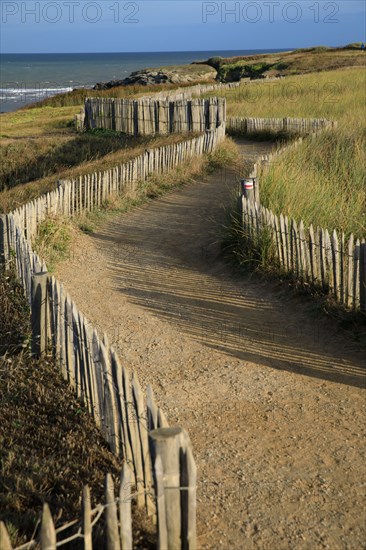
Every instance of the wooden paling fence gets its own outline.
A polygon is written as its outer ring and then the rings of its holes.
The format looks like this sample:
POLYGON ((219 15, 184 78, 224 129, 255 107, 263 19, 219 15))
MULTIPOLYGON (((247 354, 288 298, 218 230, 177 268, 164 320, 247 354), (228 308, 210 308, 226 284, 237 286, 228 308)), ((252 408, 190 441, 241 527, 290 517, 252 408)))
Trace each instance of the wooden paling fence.
POLYGON ((85 129, 92 129, 97 128, 110 129, 132 135, 146 135, 195 132, 201 133, 207 130, 213 130, 225 124, 226 116, 226 99, 212 97, 208 99, 180 99, 175 100, 167 99, 144 98, 135 100, 129 99, 99 98, 89 98, 85 100, 85 110, 84 125, 85 129))
MULTIPOLYGON (((71 521, 58 527, 55 526, 48 503, 44 504, 39 523, 39 536, 18 547, 14 550, 27 550, 38 546, 43 550, 56 550, 56 547, 61 547, 74 541, 80 541, 84 550, 93 550, 93 532, 101 518, 104 519, 105 540, 103 547, 109 550, 132 550, 133 546, 132 515, 132 501, 135 497, 132 473, 126 463, 122 469, 117 499, 115 495, 115 486, 111 475, 107 473, 105 481, 105 504, 99 504, 93 508, 91 504, 91 493, 88 485, 83 488, 81 499, 80 519, 71 521)), ((0 521, 0 550, 13 550, 7 530, 4 523, 0 521)))
MULTIPOLYGON (((152 95, 140 97, 140 100, 163 100, 168 101, 187 100, 192 98, 192 96, 198 96, 212 91, 219 92, 240 87, 242 81, 251 80, 243 78, 241 82, 210 84, 201 84, 190 86, 177 88, 173 90, 165 90, 151 94, 152 95)), ((83 108, 80 114, 76 115, 76 126, 77 130, 82 131, 86 129, 85 116, 85 108, 83 108)))
MULTIPOLYGON (((130 504, 125 500, 132 498, 154 518, 157 513, 158 549, 163 550, 167 549, 196 548, 196 471, 189 436, 180 428, 169 428, 164 412, 156 403, 151 385, 147 387, 146 399, 141 389, 136 373, 130 374, 127 368, 121 364, 115 351, 109 344, 106 334, 101 341, 96 331, 80 311, 60 283, 46 272, 40 272, 31 276, 32 353, 36 356, 52 353, 62 375, 88 410, 114 454, 124 462, 119 502, 114 502, 114 490, 111 476, 107 477, 106 492, 106 505, 95 510, 100 515, 105 508, 107 549, 132 549, 128 542, 132 537, 130 504), (127 494, 125 485, 134 486, 134 495, 127 494), (119 524, 116 516, 117 504, 119 511, 119 524), (121 490, 126 497, 121 501, 121 490)), ((55 529, 47 504, 43 512, 40 535, 41 549, 50 550, 56 548, 56 532, 65 532, 66 526, 55 529)), ((91 528, 97 520, 91 521, 90 504, 88 510, 88 533, 86 549, 92 549, 92 537, 91 528)), ((82 535, 79 533, 59 542, 57 547, 82 535)), ((82 526, 86 522, 84 515, 82 526)))
MULTIPOLYGON (((366 311, 366 256, 365 239, 356 239, 351 234, 346 242, 344 233, 330 232, 326 229, 312 226, 306 227, 302 220, 298 222, 282 214, 278 216, 270 210, 260 205, 260 178, 270 168, 271 162, 285 151, 298 148, 304 140, 300 137, 291 143, 268 155, 263 155, 257 159, 249 176, 255 180, 254 201, 242 196, 240 201, 243 229, 248 239, 256 240, 263 229, 269 231, 273 241, 276 258, 281 269, 292 273, 296 278, 314 286, 321 287, 323 291, 333 295, 337 303, 354 310, 366 311)), ((337 122, 324 119, 286 119, 229 118, 227 122, 229 130, 241 133, 257 133, 263 131, 278 131, 299 134, 310 134, 315 139, 325 129, 336 129, 337 122)))
POLYGON ((0 261, 7 263, 15 256, 17 271, 27 292, 30 297, 30 275, 33 271, 37 272, 42 270, 42 263, 37 256, 33 254, 30 244, 36 235, 40 223, 50 216, 71 216, 90 211, 100 206, 109 196, 137 190, 138 182, 146 179, 149 175, 163 173, 187 161, 195 156, 212 152, 225 137, 225 126, 224 125, 197 137, 175 144, 148 150, 137 157, 125 163, 105 171, 89 174, 70 180, 60 181, 58 188, 18 208, 14 211, 6 215, 0 215, 0 261), (24 242, 20 238, 24 234, 24 242))
MULTIPOLYGON (((158 533, 157 548, 161 550, 172 549, 196 549, 196 523, 195 519, 196 495, 196 470, 190 441, 185 431, 180 428, 155 429, 149 433, 156 500, 158 533)), ((38 526, 40 534, 14 550, 29 550, 37 546, 42 550, 53 550, 75 541, 85 550, 93 550, 102 547, 108 550, 132 550, 134 546, 132 522, 132 502, 142 494, 136 489, 133 474, 128 465, 124 463, 121 473, 117 495, 115 485, 111 474, 107 474, 105 480, 104 502, 92 508, 90 488, 84 485, 81 496, 80 518, 56 527, 48 503, 44 504, 38 526), (103 535, 104 541, 101 541, 100 528, 97 542, 93 541, 93 533, 100 519, 104 519, 103 535)), ((0 522, 0 550, 13 550, 13 547, 5 523, 0 522)))
POLYGON ((285 118, 235 118, 229 117, 226 123, 228 133, 232 132, 251 135, 250 134, 264 133, 268 132, 270 133, 307 134, 320 131, 326 129, 335 129, 337 126, 337 122, 325 119, 285 118))
POLYGON ((121 364, 117 355, 109 344, 106 335, 101 340, 96 331, 79 310, 66 291, 64 286, 46 272, 33 275, 31 284, 32 300, 31 304, 32 324, 32 353, 37 356, 52 352, 63 376, 74 390, 77 396, 85 405, 114 454, 131 466, 138 494, 137 501, 139 505, 145 505, 150 514, 153 507, 149 494, 143 492, 151 489, 151 468, 148 444, 148 432, 153 429, 168 426, 165 416, 155 402, 152 389, 148 388, 146 400, 143 394, 136 373, 130 375, 126 367, 121 364))
POLYGON ((297 278, 317 286, 321 286, 323 290, 332 294, 337 302, 349 308, 366 311, 366 247, 365 240, 354 239, 353 234, 346 242, 344 233, 339 234, 335 229, 331 234, 327 229, 311 226, 305 228, 303 221, 298 222, 283 215, 278 216, 268 209, 256 203, 252 203, 243 196, 241 200, 241 212, 244 231, 249 239, 255 240, 263 229, 269 230, 273 240, 276 257, 280 266, 284 271, 293 273, 297 278))
POLYGON ((150 96, 144 96, 153 99, 168 99, 172 100, 185 99, 190 99, 193 95, 197 95, 197 96, 213 91, 217 92, 224 91, 228 89, 234 89, 240 87, 241 83, 246 80, 251 80, 249 79, 242 79, 242 81, 238 82, 210 84, 199 84, 187 87, 177 88, 171 91, 167 90, 155 93, 150 96))
POLYGON ((259 204, 260 190, 260 178, 269 167, 273 159, 287 150, 297 148, 303 141, 299 137, 296 141, 284 147, 269 155, 262 155, 255 163, 250 177, 255 178, 257 187, 256 192, 256 202, 248 200, 245 196, 241 196, 240 205, 243 227, 246 237, 252 240, 256 240, 263 229, 269 231, 272 237, 276 257, 280 268, 287 272, 291 272, 296 278, 321 288, 325 292, 332 294, 337 302, 346 307, 355 310, 366 311, 366 250, 365 239, 355 239, 352 233, 346 241, 345 235, 334 230, 330 232, 326 229, 312 226, 306 227, 302 220, 298 222, 282 214, 278 216, 270 210, 259 204))
POLYGON ((111 195, 136 189, 138 182, 145 179, 152 173, 161 173, 185 162, 196 155, 213 151, 225 136, 225 125, 184 142, 151 150, 122 165, 106 171, 87 175, 73 180, 60 182, 58 188, 6 215, 0 216, 0 261, 7 267, 14 266, 30 304, 32 323, 32 352, 36 355, 52 353, 63 375, 92 415, 113 452, 130 466, 136 488, 137 505, 146 507, 148 514, 154 515, 157 508, 159 549, 196 548, 195 519, 195 495, 196 473, 188 436, 180 429, 170 429, 164 414, 155 401, 152 389, 148 387, 145 399, 136 374, 130 375, 125 366, 121 365, 115 350, 110 346, 106 336, 100 337, 73 301, 61 283, 48 274, 46 265, 32 249, 32 242, 41 223, 50 216, 72 216, 99 206, 111 195))
MULTIPOLYGON (((237 82, 210 84, 199 84, 191 86, 175 88, 174 90, 165 90, 153 93, 148 96, 144 96, 138 99, 147 101, 156 100, 174 101, 181 100, 186 100, 190 99, 194 96, 200 96, 206 93, 213 92, 219 95, 227 90, 240 88, 240 86, 257 81, 249 78, 243 78, 237 82)), ((76 127, 79 131, 83 131, 86 128, 85 123, 85 108, 83 108, 80 114, 76 115, 76 127)), ((266 80, 278 80, 278 77, 274 77, 266 80)))

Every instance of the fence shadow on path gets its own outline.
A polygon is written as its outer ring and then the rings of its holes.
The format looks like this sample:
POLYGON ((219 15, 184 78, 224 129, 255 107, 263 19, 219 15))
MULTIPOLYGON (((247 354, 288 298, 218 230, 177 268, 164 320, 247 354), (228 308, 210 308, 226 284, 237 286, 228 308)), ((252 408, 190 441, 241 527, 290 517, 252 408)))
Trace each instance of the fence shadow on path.
POLYGON ((280 297, 271 284, 258 282, 255 278, 235 278, 231 270, 220 257, 217 228, 224 215, 223 206, 228 196, 228 189, 234 189, 233 174, 222 172, 211 177, 200 185, 193 184, 165 196, 131 212, 109 221, 98 234, 94 235, 95 243, 106 255, 113 285, 129 298, 131 302, 173 325, 184 334, 205 345, 242 360, 359 387, 365 386, 366 354, 346 336, 337 333, 331 320, 310 317, 308 306, 298 299, 280 297))

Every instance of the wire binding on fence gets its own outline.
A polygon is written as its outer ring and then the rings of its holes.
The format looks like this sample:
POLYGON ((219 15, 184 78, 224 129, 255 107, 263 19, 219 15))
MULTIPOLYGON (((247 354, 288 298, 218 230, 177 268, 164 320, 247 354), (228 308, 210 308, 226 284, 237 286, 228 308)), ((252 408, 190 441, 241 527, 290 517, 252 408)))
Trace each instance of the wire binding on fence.
MULTIPOLYGON (((132 471, 124 464, 121 474, 119 493, 118 497, 113 496, 113 499, 103 504, 99 503, 93 508, 88 509, 90 536, 93 529, 108 509, 115 507, 119 508, 125 512, 124 514, 119 513, 119 534, 114 536, 114 540, 115 548, 119 548, 122 550, 132 550, 132 526, 131 505, 138 497, 147 493, 147 491, 131 491, 132 485, 132 471), (123 533, 129 536, 122 536, 123 533), (126 538, 128 542, 126 545, 126 538)), ((92 550, 92 536, 86 544, 87 533, 84 524, 83 518, 69 521, 62 525, 56 528, 53 523, 52 518, 47 512, 45 515, 45 506, 37 522, 31 539, 12 550, 29 550, 40 544, 42 550, 53 550, 79 539, 84 540, 84 546, 85 550, 92 550), (55 542, 53 545, 47 542, 47 547, 42 539, 42 528, 47 529, 53 533, 55 542), (69 531, 73 526, 77 531, 63 539, 59 539, 59 535, 65 531, 69 531), (38 537, 34 536, 39 528, 40 533, 38 537)), ((107 488, 112 491, 112 495, 114 495, 114 486, 110 473, 106 477, 105 489, 106 501, 107 499, 107 488)), ((81 501, 84 508, 86 498, 90 503, 90 492, 88 486, 84 486, 81 501)), ((110 534, 111 528, 107 521, 105 521, 105 533, 106 539, 110 534)), ((4 534, 6 528, 4 523, 2 527, 4 534)))

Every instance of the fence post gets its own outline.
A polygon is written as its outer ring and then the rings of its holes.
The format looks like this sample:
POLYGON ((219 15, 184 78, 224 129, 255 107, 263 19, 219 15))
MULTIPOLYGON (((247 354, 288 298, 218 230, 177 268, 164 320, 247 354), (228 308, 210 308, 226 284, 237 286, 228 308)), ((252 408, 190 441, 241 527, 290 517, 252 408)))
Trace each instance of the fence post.
MULTIPOLYGON (((152 463, 154 469, 159 463, 160 457, 163 475, 154 475, 155 493, 159 495, 164 494, 164 499, 160 498, 157 503, 158 509, 158 526, 166 521, 166 547, 170 550, 180 550, 182 546, 181 541, 181 517, 180 494, 180 476, 179 453, 179 437, 182 431, 182 428, 160 428, 149 433, 151 447, 152 463), (164 502, 164 510, 162 505, 164 502)), ((159 550, 163 550, 162 541, 159 534, 159 542, 158 546, 159 550)))
POLYGON ((366 243, 362 243, 360 246, 360 307, 361 311, 366 312, 366 243))
POLYGON ((158 542, 157 546, 158 550, 161 549, 168 548, 168 536, 167 532, 166 509, 164 490, 164 475, 161 457, 158 455, 153 465, 154 478, 155 480, 154 484, 155 494, 157 513, 157 526, 158 542))
POLYGON ((117 505, 115 499, 114 489, 114 485, 111 474, 106 474, 105 489, 106 511, 105 515, 106 529, 106 542, 107 550, 121 550, 120 541, 118 528, 117 509, 117 505))
POLYGON ((255 202, 258 204, 256 205, 260 205, 260 192, 259 181, 259 177, 257 174, 254 179, 254 194, 255 202))
POLYGON ((181 491, 182 543, 183 550, 196 550, 197 546, 196 521, 196 509, 197 505, 196 496, 196 482, 197 476, 196 465, 194 460, 191 442, 186 431, 184 429, 181 436, 180 463, 181 473, 180 477, 181 491))
POLYGON ((255 200, 255 178, 253 177, 248 177, 241 180, 241 188, 243 196, 253 204, 254 204, 255 200))
POLYGON ((133 548, 132 533, 131 499, 132 499, 131 493, 132 477, 132 471, 125 461, 122 469, 120 481, 119 498, 119 511, 120 533, 121 550, 129 550, 133 548))
POLYGON ((158 525, 160 529, 166 525, 166 531, 159 534, 158 548, 162 550, 192 550, 196 548, 196 476, 190 442, 186 432, 181 428, 160 428, 149 433, 151 455, 154 474, 155 493, 157 497, 158 525))
POLYGON ((8 242, 7 223, 7 219, 6 215, 1 215, 0 218, 0 264, 3 264, 7 269, 8 261, 8 242))
POLYGON ((0 546, 1 550, 12 550, 12 547, 10 539, 4 522, 0 521, 0 546))
POLYGON ((47 290, 48 272, 43 272, 41 273, 33 274, 31 281, 31 314, 32 336, 32 343, 31 347, 33 356, 40 357, 45 353, 47 346, 47 305, 48 301, 47 290))
POLYGON ((240 229, 243 229, 244 227, 244 217, 243 200, 245 200, 245 197, 239 191, 237 199, 237 214, 240 220, 240 229))
POLYGON ((90 490, 87 485, 83 487, 82 498, 82 531, 84 542, 84 550, 92 550, 92 529, 91 525, 92 521, 91 510, 91 501, 90 490))
POLYGON ((46 502, 43 507, 40 539, 41 545, 41 550, 56 550, 56 534, 54 525, 49 507, 46 502))

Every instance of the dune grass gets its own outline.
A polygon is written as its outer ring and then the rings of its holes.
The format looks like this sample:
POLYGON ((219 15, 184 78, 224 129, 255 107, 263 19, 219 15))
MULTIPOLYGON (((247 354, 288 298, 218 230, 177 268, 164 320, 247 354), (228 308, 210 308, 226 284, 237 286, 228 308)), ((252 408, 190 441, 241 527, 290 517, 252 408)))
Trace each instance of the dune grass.
MULTIPOLYGON (((326 133, 314 142, 306 141, 302 147, 281 157, 268 175, 261 183, 262 202, 278 212, 283 211, 288 215, 330 228, 336 227, 346 232, 365 233, 364 177, 366 148, 364 127, 366 74, 361 68, 344 69, 296 76, 269 82, 259 81, 219 93, 227 98, 227 116, 285 117, 322 117, 338 120, 339 127, 336 133, 326 133)), ((129 138, 109 132, 98 131, 80 135, 75 132, 73 120, 81 105, 81 97, 75 94, 79 102, 77 106, 50 106, 47 99, 43 106, 1 115, 2 159, 0 166, 0 180, 5 191, 0 194, 0 212, 7 211, 55 187, 56 180, 79 175, 87 172, 106 169, 141 153, 148 147, 158 146, 184 139, 185 136, 169 136, 157 138, 129 138)), ((114 95, 117 89, 122 95, 133 93, 136 86, 107 90, 106 96, 114 95)), ((137 87, 139 92, 148 92, 150 87, 137 87)), ((65 98, 50 98, 62 104, 65 98)))
MULTIPOLYGON (((0 266, 0 453, 1 472, 0 495, 0 520, 5 522, 13 547, 20 545, 31 539, 32 535, 39 536, 39 521, 44 501, 49 504, 57 527, 80 517, 80 496, 83 485, 88 484, 91 490, 92 506, 104 501, 104 481, 106 472, 110 472, 118 484, 121 468, 121 464, 109 449, 83 403, 76 398, 73 391, 63 379, 52 357, 48 356, 36 360, 30 353, 30 336, 31 332, 29 307, 22 288, 12 271, 5 272, 0 266)), ((139 548, 153 548, 155 540, 154 527, 136 507, 134 502, 133 513, 135 546, 139 548)), ((97 530, 93 530, 95 547, 103 549, 105 536, 100 521, 97 530)), ((73 529, 63 534, 63 538, 74 533, 73 529)), ((71 548, 80 548, 74 544, 71 548)))
POLYGON ((366 75, 363 70, 354 68, 292 77, 277 81, 257 83, 224 93, 228 102, 227 111, 229 116, 326 118, 339 121, 337 130, 324 132, 314 140, 309 137, 296 150, 287 152, 280 156, 267 174, 261 178, 261 201, 266 206, 277 212, 329 229, 335 229, 360 237, 366 235, 366 168, 365 97, 366 75))
POLYGON ((366 137, 361 128, 355 123, 351 129, 345 123, 335 132, 328 131, 319 136, 315 141, 308 139, 296 150, 287 152, 281 155, 261 179, 261 200, 264 205, 279 213, 284 213, 298 220, 302 219, 306 226, 313 225, 344 232, 347 238, 352 232, 357 239, 366 236, 366 137))
POLYGON ((80 109, 73 107, 41 107, 36 109, 18 111, 1 115, 0 180, 0 212, 6 212, 54 188, 57 180, 76 177, 85 173, 108 169, 143 153, 146 148, 158 147, 187 139, 187 135, 151 136, 133 137, 107 130, 94 130, 80 134, 75 131, 74 116, 80 109))
POLYGON ((40 104, 36 107, 32 109, 20 109, 14 112, 4 113, 0 114, 1 125, 0 136, 3 140, 33 137, 47 137, 51 135, 54 137, 68 135, 73 132, 73 123, 74 117, 81 108, 82 104, 80 101, 77 106, 67 107, 61 107, 43 106, 40 104))
POLYGON ((259 54, 247 56, 242 56, 230 58, 213 58, 209 61, 218 71, 219 78, 224 81, 237 81, 242 77, 260 78, 264 76, 287 76, 333 70, 343 67, 360 66, 364 66, 366 61, 364 54, 360 49, 360 43, 357 50, 357 44, 352 48, 332 48, 321 46, 290 51, 267 54, 259 54))
MULTIPOLYGON (((348 68, 339 70, 292 76, 286 78, 269 81, 263 80, 253 81, 249 84, 244 84, 238 88, 220 91, 219 95, 227 98, 227 117, 283 117, 330 118, 340 121, 345 118, 360 111, 364 107, 365 99, 366 72, 359 68, 348 68)), ((205 94, 206 97, 217 95, 217 91, 205 94)))

